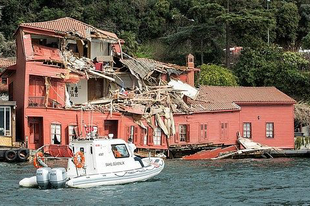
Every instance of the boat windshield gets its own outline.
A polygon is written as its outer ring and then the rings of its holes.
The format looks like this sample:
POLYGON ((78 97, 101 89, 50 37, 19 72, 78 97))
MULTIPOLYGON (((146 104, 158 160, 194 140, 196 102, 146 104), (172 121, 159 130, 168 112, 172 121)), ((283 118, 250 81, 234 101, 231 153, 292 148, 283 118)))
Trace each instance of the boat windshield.
POLYGON ((124 158, 129 157, 129 153, 125 144, 113 144, 115 145, 111 145, 113 153, 116 159, 117 158, 124 158))

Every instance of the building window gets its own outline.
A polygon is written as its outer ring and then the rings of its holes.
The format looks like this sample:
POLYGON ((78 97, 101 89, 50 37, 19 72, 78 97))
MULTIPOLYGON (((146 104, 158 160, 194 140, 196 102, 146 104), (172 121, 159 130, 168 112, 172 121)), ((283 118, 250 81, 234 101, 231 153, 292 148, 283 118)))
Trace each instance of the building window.
POLYGON ((126 133, 126 137, 127 137, 129 141, 130 138, 133 143, 137 143, 138 141, 138 127, 134 126, 127 126, 126 133))
POLYGON ((0 109, 0 136, 11 136, 11 108, 9 107, 5 107, 1 106, 0 109))
POLYGON ((243 126, 243 137, 246 138, 251 138, 252 137, 251 130, 251 123, 244 123, 243 126))
POLYGON ((187 125, 179 125, 179 137, 181 142, 185 142, 187 139, 187 125))
POLYGON ((145 130, 144 129, 145 132, 143 134, 143 145, 147 145, 148 141, 148 137, 149 129, 147 126, 145 130))
POLYGON ((162 133, 160 128, 158 127, 156 127, 154 131, 153 141, 154 145, 161 145, 161 139, 162 133))
POLYGON ((131 139, 133 143, 134 139, 134 135, 135 131, 134 133, 135 127, 136 126, 130 126, 129 129, 129 134, 128 139, 131 139))
POLYGON ((68 130, 69 142, 71 142, 73 140, 77 139, 78 136, 77 127, 76 125, 70 125, 68 126, 68 130))
POLYGON ((200 127, 201 131, 200 132, 201 139, 207 139, 207 124, 201 124, 200 127))
POLYGON ((269 138, 274 138, 274 124, 275 123, 269 122, 267 123, 266 124, 266 137, 269 138))
POLYGON ((2 78, 2 84, 7 85, 7 78, 2 78))
POLYGON ((51 124, 51 143, 54 144, 61 144, 61 125, 59 124, 53 124, 55 123, 51 124))

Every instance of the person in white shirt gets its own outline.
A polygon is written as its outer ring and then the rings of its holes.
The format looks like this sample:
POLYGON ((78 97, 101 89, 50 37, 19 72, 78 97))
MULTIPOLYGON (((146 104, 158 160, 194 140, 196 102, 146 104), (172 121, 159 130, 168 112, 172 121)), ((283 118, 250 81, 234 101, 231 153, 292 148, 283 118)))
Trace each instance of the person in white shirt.
POLYGON ((141 158, 136 156, 135 157, 134 151, 136 150, 136 146, 135 145, 132 141, 132 138, 129 138, 128 141, 128 145, 130 152, 134 158, 134 160, 139 162, 142 168, 143 166, 144 168, 144 165, 141 158))
POLYGON ((129 138, 128 141, 128 145, 130 152, 132 155, 133 156, 134 156, 134 152, 136 149, 136 147, 134 143, 132 142, 132 138, 129 138))

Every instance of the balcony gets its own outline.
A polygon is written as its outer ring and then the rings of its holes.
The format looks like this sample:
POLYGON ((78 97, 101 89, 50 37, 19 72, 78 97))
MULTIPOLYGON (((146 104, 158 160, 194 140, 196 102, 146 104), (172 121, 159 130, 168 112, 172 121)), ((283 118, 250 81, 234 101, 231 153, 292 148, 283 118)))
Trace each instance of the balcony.
MULTIPOLYGON (((43 108, 41 107, 46 107, 45 104, 45 97, 43 96, 37 96, 35 97, 29 97, 28 100, 28 107, 32 107, 39 108, 37 107, 43 108)), ((63 106, 60 103, 53 99, 48 98, 48 100, 47 107, 50 108, 60 108, 63 106)))

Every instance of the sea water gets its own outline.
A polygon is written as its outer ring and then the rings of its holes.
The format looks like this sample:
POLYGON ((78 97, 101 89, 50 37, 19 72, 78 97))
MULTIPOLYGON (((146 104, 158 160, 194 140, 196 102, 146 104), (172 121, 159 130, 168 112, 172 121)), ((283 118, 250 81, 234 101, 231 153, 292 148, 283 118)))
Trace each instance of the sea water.
POLYGON ((31 163, 20 163, 16 164, 0 163, 0 205, 310 205, 310 159, 279 158, 275 159, 254 159, 232 160, 221 160, 213 161, 209 160, 199 161, 166 160, 165 169, 157 176, 147 181, 122 185, 109 186, 105 186, 83 189, 74 189, 70 188, 58 189, 41 190, 34 188, 23 188, 19 187, 18 182, 25 177, 29 177, 35 175, 35 169, 31 163))

